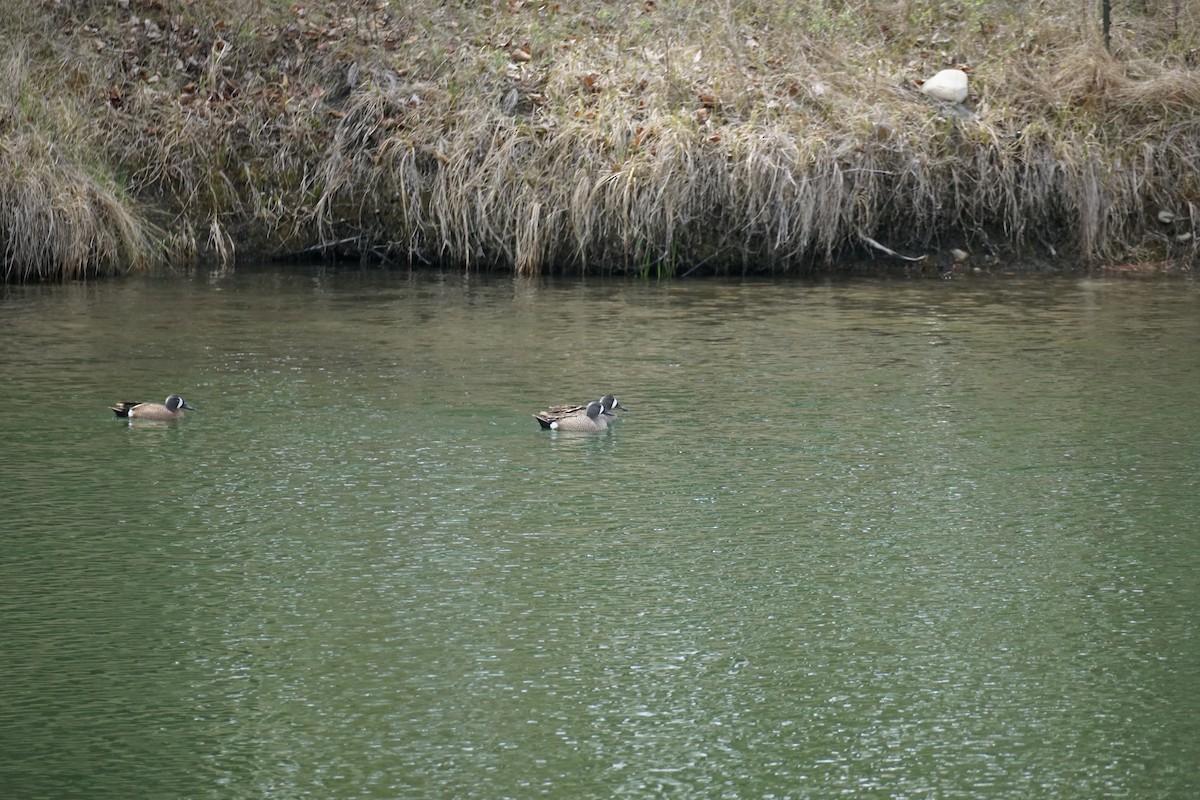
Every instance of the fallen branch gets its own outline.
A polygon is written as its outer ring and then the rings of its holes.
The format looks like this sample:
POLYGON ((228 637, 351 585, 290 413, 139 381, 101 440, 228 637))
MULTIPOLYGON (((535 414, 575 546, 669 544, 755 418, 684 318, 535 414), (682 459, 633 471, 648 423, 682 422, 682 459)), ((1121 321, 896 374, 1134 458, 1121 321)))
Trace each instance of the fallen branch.
POLYGON ((864 234, 860 234, 860 238, 867 244, 891 256, 910 262, 918 262, 926 259, 926 255, 912 257, 903 255, 885 246, 864 234))

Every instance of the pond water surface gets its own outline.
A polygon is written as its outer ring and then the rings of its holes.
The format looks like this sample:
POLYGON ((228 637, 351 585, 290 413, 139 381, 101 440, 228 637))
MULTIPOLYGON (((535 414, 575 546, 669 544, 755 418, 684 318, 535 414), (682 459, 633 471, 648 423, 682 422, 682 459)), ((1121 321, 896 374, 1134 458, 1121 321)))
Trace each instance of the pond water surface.
POLYGON ((4 290, 0 304, 0 604, 0 796, 8 798, 1088 798, 1192 798, 1200 785, 1200 289, 1191 281, 979 277, 947 282, 567 282, 372 272, 268 269, 4 290), (611 390, 631 410, 603 435, 542 432, 529 414, 551 403, 587 401, 611 390), (130 425, 107 410, 116 400, 160 400, 179 391, 199 410, 179 423, 130 425))

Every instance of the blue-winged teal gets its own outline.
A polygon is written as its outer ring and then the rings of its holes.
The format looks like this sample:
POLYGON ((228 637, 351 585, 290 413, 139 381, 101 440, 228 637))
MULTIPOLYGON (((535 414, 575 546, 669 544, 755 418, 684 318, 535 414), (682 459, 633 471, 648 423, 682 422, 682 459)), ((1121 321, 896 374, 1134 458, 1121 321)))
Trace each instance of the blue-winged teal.
MULTIPOLYGON (((572 416, 586 416, 588 406, 582 405, 563 404, 551 406, 544 411, 533 415, 539 422, 543 428, 551 428, 553 422, 572 416)), ((613 395, 607 394, 597 402, 601 405, 602 413, 613 418, 605 422, 610 422, 616 419, 615 409, 627 411, 626 407, 619 403, 613 395)))
POLYGON ((170 421, 182 418, 184 410, 196 410, 182 397, 172 393, 166 398, 164 403, 140 403, 128 401, 123 401, 111 407, 115 414, 119 417, 126 417, 132 419, 140 419, 170 421))
MULTIPOLYGON (((611 394, 607 394, 599 400, 604 409, 614 413, 616 409, 627 411, 629 410, 624 406, 611 394)), ((612 416, 616 417, 615 412, 612 416)))
POLYGON ((551 416, 549 412, 542 412, 534 415, 543 428, 561 431, 596 432, 605 430, 608 425, 608 418, 615 416, 611 411, 607 410, 598 402, 594 401, 587 406, 583 413, 577 413, 558 416, 551 416))

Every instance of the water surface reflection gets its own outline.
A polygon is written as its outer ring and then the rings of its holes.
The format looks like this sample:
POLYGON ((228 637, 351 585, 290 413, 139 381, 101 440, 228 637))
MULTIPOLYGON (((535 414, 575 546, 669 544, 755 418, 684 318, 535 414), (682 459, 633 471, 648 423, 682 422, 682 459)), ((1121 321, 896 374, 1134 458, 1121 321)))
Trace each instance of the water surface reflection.
POLYGON ((677 283, 568 282, 270 269, 212 276, 7 290, 0 307, 3 427, 2 689, 0 784, 14 796, 743 797, 917 796, 1064 797, 1184 796, 1198 782, 1195 617, 1200 550, 1191 513, 1197 491, 1198 293, 1191 283, 976 279, 946 283, 677 283), (613 390, 633 411, 600 437, 543 433, 529 413, 550 403, 585 399, 613 390), (105 409, 116 399, 154 399, 181 390, 199 410, 181 424, 131 428, 105 409))

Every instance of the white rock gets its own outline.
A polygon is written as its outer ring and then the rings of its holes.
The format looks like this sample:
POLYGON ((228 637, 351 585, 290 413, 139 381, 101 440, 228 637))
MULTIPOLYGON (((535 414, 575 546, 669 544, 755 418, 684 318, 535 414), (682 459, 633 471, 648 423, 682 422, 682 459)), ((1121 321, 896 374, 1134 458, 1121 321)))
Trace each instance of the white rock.
POLYGON ((922 83, 920 88, 923 93, 942 101, 956 103, 961 103, 966 99, 968 92, 968 75, 960 69, 948 69, 940 71, 922 83))

